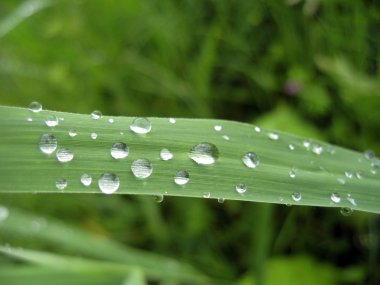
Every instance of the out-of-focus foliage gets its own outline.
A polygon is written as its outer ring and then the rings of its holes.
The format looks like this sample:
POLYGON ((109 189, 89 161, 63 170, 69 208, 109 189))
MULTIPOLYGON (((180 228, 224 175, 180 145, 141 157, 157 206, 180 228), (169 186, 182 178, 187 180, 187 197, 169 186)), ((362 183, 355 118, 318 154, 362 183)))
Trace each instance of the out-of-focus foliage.
MULTIPOLYGON (((40 101, 47 109, 87 113, 99 108, 104 114, 223 118, 256 123, 261 125, 325 140, 358 150, 372 149, 380 154, 380 80, 379 71, 380 49, 380 3, 372 0, 269 0, 265 1, 135 0, 124 1, 114 0, 0 0, 0 104, 25 106, 32 100, 40 101)), ((159 205, 147 198, 111 196, 1 195, 1 204, 19 207, 39 215, 54 216, 69 224, 76 224, 91 233, 144 249, 185 260, 211 276, 239 280, 243 284, 251 284, 251 280, 267 280, 269 284, 314 283, 306 277, 319 276, 324 284, 379 284, 379 217, 360 213, 345 218, 333 210, 273 207, 263 208, 254 204, 227 202, 221 204, 211 201, 172 198, 159 205)), ((63 247, 47 245, 44 241, 15 236, 11 238, 0 231, 1 242, 66 254, 63 247)), ((0 264, 9 264, 11 259, 0 257, 0 264)))

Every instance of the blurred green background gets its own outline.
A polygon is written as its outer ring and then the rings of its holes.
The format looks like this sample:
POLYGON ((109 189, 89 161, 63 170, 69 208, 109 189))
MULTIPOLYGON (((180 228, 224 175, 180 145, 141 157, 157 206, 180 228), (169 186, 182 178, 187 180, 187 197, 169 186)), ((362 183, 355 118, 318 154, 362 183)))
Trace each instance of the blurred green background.
MULTIPOLYGON (((379 154, 380 108, 380 2, 373 0, 256 0, 252 1, 148 0, 110 1, 90 0, 1 0, 0 5, 0 105, 27 106, 32 99, 41 102, 46 109, 84 113, 99 109, 106 115, 212 118, 238 120, 323 140, 360 151, 371 149, 379 154)), ((210 276, 236 280, 240 284, 359 284, 380 284, 380 246, 379 241, 380 221, 378 216, 360 213, 347 217, 332 209, 276 206, 252 203, 204 201, 198 199, 168 198, 159 205, 150 197, 131 197, 92 195, 1 195, 0 202, 5 205, 17 207, 38 215, 52 217, 84 229, 94 235, 104 236, 122 243, 189 262, 210 276)), ((0 232, 0 241, 32 248, 67 253, 58 246, 53 246, 32 237, 19 237, 0 232)), ((12 263, 11 259, 0 256, 0 265, 12 263)))

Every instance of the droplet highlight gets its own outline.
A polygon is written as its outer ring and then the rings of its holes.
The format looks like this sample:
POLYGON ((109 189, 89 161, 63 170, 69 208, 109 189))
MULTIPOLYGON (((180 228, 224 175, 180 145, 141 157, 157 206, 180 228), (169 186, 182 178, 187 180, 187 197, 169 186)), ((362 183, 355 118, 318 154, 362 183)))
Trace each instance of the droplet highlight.
POLYGON ((146 159, 137 159, 132 162, 131 169, 134 176, 139 179, 145 179, 147 178, 151 175, 153 171, 153 167, 150 161, 146 159))
POLYGON ((67 186, 68 184, 66 179, 60 178, 61 179, 57 179, 56 182, 56 188, 60 190, 64 190, 67 186))
POLYGON ((279 138, 279 134, 275 132, 269 132, 268 135, 269 139, 274 140, 278 140, 279 138))
POLYGON ((60 148, 56 153, 57 160, 60 162, 65 163, 72 161, 74 157, 74 155, 71 150, 70 150, 67 148, 60 148))
POLYGON ((222 126, 220 125, 215 125, 214 128, 215 131, 220 132, 222 130, 222 126))
POLYGON ((240 183, 236 185, 235 188, 236 192, 240 194, 244 194, 247 190, 247 188, 245 184, 240 183))
POLYGON ((125 143, 121 142, 117 142, 112 145, 110 152, 111 156, 116 159, 123 159, 127 157, 129 153, 129 149, 125 143))
POLYGON ((242 159, 243 163, 249 168, 255 168, 259 165, 260 161, 258 155, 256 153, 252 152, 245 153, 242 159))
POLYGON ((163 148, 160 152, 160 156, 161 160, 167 161, 172 159, 173 157, 173 156, 172 152, 168 149, 167 148, 163 148))
POLYGON ((68 133, 70 137, 74 137, 78 135, 77 134, 76 130, 72 129, 71 130, 70 129, 68 133))
POLYGON ((87 187, 91 185, 92 183, 92 176, 86 173, 84 173, 83 175, 82 173, 80 180, 82 184, 83 185, 87 187))
POLYGON ((97 120, 102 118, 103 117, 102 113, 98 110, 94 110, 91 114, 91 118, 97 120))
POLYGON ((130 128, 134 133, 141 134, 146 134, 150 132, 152 127, 151 124, 151 123, 148 118, 142 117, 137 117, 139 118, 135 118, 130 126, 130 128))
POLYGON ((93 132, 90 134, 91 139, 96 140, 98 136, 97 133, 93 132))
POLYGON ((42 106, 39 102, 35 101, 33 101, 29 104, 28 108, 31 112, 36 113, 40 113, 38 112, 42 111, 42 106))
POLYGON ((333 203, 340 203, 341 199, 341 196, 337 193, 335 192, 331 194, 330 198, 333 203))
POLYGON ((293 201, 298 202, 302 200, 302 196, 301 193, 297 192, 294 192, 291 196, 291 197, 293 201))
POLYGON ((178 171, 175 176, 174 179, 175 184, 180 185, 184 185, 188 183, 189 181, 189 173, 186 171, 178 171))
POLYGON ((50 134, 43 134, 40 138, 39 145, 40 151, 46 154, 50 154, 52 153, 56 150, 57 146, 57 140, 54 135, 50 134))
POLYGON ((219 152, 218 148, 214 145, 210 143, 200 143, 200 144, 193 146, 190 150, 188 154, 190 159, 191 159, 200 165, 207 165, 214 164, 219 157, 219 152))
POLYGON ((100 190, 105 194, 111 194, 117 191, 120 185, 120 181, 118 176, 116 174, 112 173, 103 173, 100 177, 98 181, 98 185, 100 190))
POLYGON ((54 115, 48 115, 46 119, 45 118, 45 122, 46 126, 50 127, 54 127, 58 125, 59 123, 59 122, 58 118, 54 115))

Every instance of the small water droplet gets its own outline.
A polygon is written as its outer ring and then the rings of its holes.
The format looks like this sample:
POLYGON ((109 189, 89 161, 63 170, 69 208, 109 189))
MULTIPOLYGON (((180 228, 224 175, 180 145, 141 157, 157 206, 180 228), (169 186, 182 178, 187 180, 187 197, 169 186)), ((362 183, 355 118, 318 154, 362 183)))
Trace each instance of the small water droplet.
POLYGON ((109 118, 108 121, 108 122, 112 124, 113 122, 114 124, 114 119, 113 118, 109 118))
POLYGON ((278 140, 279 138, 279 134, 275 132, 269 132, 268 135, 269 139, 274 140, 278 140))
POLYGON ((259 165, 260 161, 259 158, 256 153, 251 152, 245 153, 242 159, 243 163, 249 168, 255 168, 259 165))
POLYGON ((336 203, 340 203, 341 199, 340 195, 337 193, 335 192, 331 194, 330 198, 332 202, 336 203))
POLYGON ((129 152, 129 149, 125 143, 121 142, 117 142, 112 145, 110 152, 111 156, 116 159, 122 159, 128 156, 129 152))
POLYGON ((136 178, 143 179, 147 178, 151 175, 153 171, 153 167, 150 161, 146 159, 137 159, 132 162, 131 169, 133 174, 136 178))
POLYGON ((66 120, 62 117, 59 117, 60 122, 61 121, 63 121, 66 120))
POLYGON ((350 179, 352 179, 353 175, 352 171, 345 171, 345 176, 350 179))
POLYGON ((291 178, 295 178, 296 176, 296 170, 297 169, 293 168, 289 171, 289 177, 291 178))
POLYGON ((291 196, 292 200, 296 202, 297 202, 301 201, 302 197, 301 193, 297 192, 294 192, 291 196))
POLYGON ((40 138, 39 147, 42 152, 46 154, 50 154, 52 153, 56 150, 57 146, 57 141, 54 135, 50 134, 43 134, 40 138))
POLYGON ((340 209, 340 213, 344 216, 351 216, 353 212, 353 209, 348 207, 345 207, 340 209))
POLYGON ((33 101, 29 104, 28 109, 32 112, 37 113, 41 111, 42 111, 42 106, 39 102, 33 101))
POLYGON ((57 179, 56 182, 56 188, 60 190, 64 190, 67 186, 68 184, 66 180, 67 179, 59 178, 61 179, 57 179))
POLYGON ((9 215, 9 211, 8 208, 7 208, 4 206, 0 205, 0 222, 1 222, 7 219, 9 215))
POLYGON ((356 174, 355 174, 358 179, 362 179, 363 177, 363 176, 362 172, 356 172, 356 174))
POLYGON ((295 150, 295 145, 293 144, 289 144, 288 146, 290 150, 293 150, 291 151, 295 150))
POLYGON ((77 134, 76 130, 72 129, 71 131, 70 129, 68 133, 70 137, 75 137, 77 134))
POLYGON ((369 160, 373 159, 374 157, 375 159, 375 153, 371 150, 366 150, 364 153, 364 157, 369 160))
POLYGON ((208 143, 201 143, 192 147, 190 150, 188 154, 190 158, 198 164, 203 165, 207 165, 214 164, 219 157, 219 151, 215 145, 208 143))
POLYGON ((91 114, 91 118, 97 120, 102 118, 103 117, 102 113, 98 110, 94 110, 91 114))
POLYGON ((220 204, 224 203, 225 199, 223 198, 219 198, 217 199, 218 203, 222 203, 220 204))
POLYGON ((228 141, 229 140, 230 140, 229 136, 227 135, 223 135, 222 138, 228 141))
POLYGON ((175 174, 174 181, 177 185, 184 185, 188 183, 189 179, 189 173, 186 171, 179 171, 175 174))
POLYGON ((215 131, 220 132, 222 130, 222 126, 220 125, 215 125, 214 128, 215 131))
POLYGON ((344 178, 337 178, 337 182, 342 185, 345 185, 346 183, 346 182, 344 178))
POLYGON ((172 151, 171 153, 167 148, 163 148, 160 152, 160 158, 165 161, 171 160, 173 157, 172 151))
POLYGON ((83 185, 87 187, 91 185, 92 181, 92 179, 91 175, 90 175, 86 173, 85 173, 81 175, 81 179, 80 180, 83 185))
POLYGON ((204 192, 203 197, 206 198, 210 198, 211 194, 210 192, 204 192))
POLYGON ((120 185, 120 181, 119 178, 116 174, 112 173, 103 173, 100 177, 98 181, 98 185, 100 190, 105 194, 111 194, 117 191, 120 185))
POLYGON ((151 124, 151 123, 148 118, 142 117, 137 117, 139 118, 135 118, 130 126, 130 128, 134 133, 141 134, 146 134, 150 132, 152 127, 151 124))
POLYGON ((34 120, 30 117, 28 117, 27 120, 28 122, 32 122, 34 120))
POLYGON ((176 123, 176 119, 174 118, 169 118, 169 122, 172 124, 175 124, 176 123))
POLYGON ((49 127, 54 127, 58 125, 59 123, 59 122, 58 118, 54 115, 48 115, 46 119, 45 120, 45 124, 49 127))
POLYGON ((311 144, 310 140, 305 140, 303 141, 303 145, 308 151, 310 148, 311 144))
POLYGON ((56 156, 59 162, 65 163, 69 162, 74 158, 74 154, 69 149, 65 148, 61 148, 56 152, 56 156))
POLYGON ((321 155, 323 151, 323 147, 321 145, 317 144, 313 144, 312 148, 312 152, 318 155, 321 155))
POLYGON ((353 206, 357 206, 356 200, 350 195, 352 194, 347 194, 347 199, 353 206))
POLYGON ((247 190, 247 188, 245 184, 242 184, 240 183, 236 185, 235 188, 236 192, 240 194, 244 194, 247 190))
POLYGON ((91 139, 96 140, 98 136, 97 133, 93 132, 90 134, 91 139))
POLYGON ((261 128, 257 126, 255 126, 254 129, 257 133, 260 133, 261 132, 261 128))
POLYGON ((160 203, 164 201, 164 195, 154 195, 154 198, 155 202, 160 203))

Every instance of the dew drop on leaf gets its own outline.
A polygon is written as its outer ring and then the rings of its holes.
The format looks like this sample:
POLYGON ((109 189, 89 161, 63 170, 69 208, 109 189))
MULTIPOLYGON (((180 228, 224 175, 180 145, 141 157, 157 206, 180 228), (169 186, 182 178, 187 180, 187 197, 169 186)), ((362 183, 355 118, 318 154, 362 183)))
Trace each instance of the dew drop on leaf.
POLYGON ((113 122, 114 124, 114 119, 113 118, 109 118, 108 121, 108 122, 112 124, 113 122))
POLYGON ((7 208, 4 206, 0 205, 0 222, 1 222, 7 219, 9 215, 9 211, 8 208, 7 208))
POLYGON ((296 172, 295 168, 292 168, 289 172, 289 177, 291 178, 295 178, 296 176, 296 172))
POLYGON ((68 184, 66 180, 67 179, 60 178, 56 180, 56 188, 60 190, 64 190, 66 188, 68 184))
POLYGON ((45 120, 45 124, 49 127, 54 127, 58 125, 59 123, 59 122, 58 118, 54 115, 48 115, 45 120))
POLYGON ((151 123, 148 118, 142 117, 137 117, 139 118, 135 118, 130 126, 130 128, 134 133, 141 134, 146 134, 150 132, 152 127, 151 124, 151 123))
POLYGON ((32 122, 34 120, 30 117, 28 117, 27 120, 27 122, 32 122))
POLYGON ((111 156, 116 159, 122 159, 128 156, 129 152, 129 149, 125 143, 121 142, 117 142, 112 145, 110 152, 111 156))
POLYGON ((52 153, 56 150, 57 146, 57 141, 54 135, 50 134, 43 134, 40 138, 39 147, 42 152, 46 154, 50 154, 52 153))
POLYGON ((169 118, 169 122, 172 124, 175 124, 176 123, 176 119, 174 118, 169 118))
POLYGON ((184 185, 188 183, 189 181, 189 173, 186 171, 178 171, 175 175, 174 180, 175 184, 180 185, 184 185))
POLYGON ((154 198, 155 202, 160 203, 164 201, 164 195, 154 195, 154 198))
POLYGON ((98 136, 97 133, 93 132, 90 134, 91 139, 96 140, 98 136))
POLYGON ((87 187, 91 185, 92 181, 92 179, 91 175, 90 175, 86 173, 84 173, 83 175, 82 173, 80 180, 82 184, 83 185, 87 187))
POLYGON ((350 179, 352 179, 353 175, 352 171, 345 171, 345 176, 350 179))
POLYGON ((117 191, 120 185, 120 181, 119 178, 116 174, 112 173, 103 173, 100 177, 98 181, 98 185, 100 190, 105 194, 111 194, 117 191))
POLYGON ((94 110, 91 114, 91 118, 97 120, 102 118, 103 117, 102 113, 98 110, 94 110))
POLYGON ((340 213, 344 216, 351 216, 353 212, 353 209, 348 207, 345 207, 340 209, 340 213))
POLYGON ((72 129, 71 130, 70 129, 68 133, 70 137, 75 137, 77 134, 76 130, 72 129))
POLYGON ((295 150, 295 145, 293 144, 289 144, 288 146, 291 151, 295 150))
POLYGON ((210 198, 211 194, 210 192, 204 192, 203 197, 206 198, 210 198))
POLYGON ((200 144, 193 146, 190 150, 188 154, 190 158, 198 164, 203 165, 207 165, 214 164, 219 157, 219 152, 218 148, 214 145, 210 143, 200 143, 200 144))
POLYGON ((65 163, 72 161, 73 157, 74 159, 74 153, 73 155, 72 151, 67 148, 60 148, 56 153, 57 160, 60 162, 65 163))
POLYGON ((374 157, 375 159, 375 153, 371 150, 366 150, 364 153, 364 157, 369 160, 373 159, 374 157))
POLYGON ((137 159, 132 162, 131 168, 133 175, 137 178, 141 179, 145 179, 149 177, 152 173, 153 171, 153 167, 150 161, 146 159, 137 159))
POLYGON ((42 112, 42 106, 39 102, 33 101, 29 104, 28 108, 31 112, 36 113, 40 112, 41 110, 42 112))
POLYGON ((341 199, 340 195, 337 193, 335 192, 331 194, 330 198, 332 202, 336 203, 340 203, 341 199))
POLYGON ((224 203, 225 199, 226 198, 219 198, 217 199, 218 203, 222 203, 220 204, 224 203))
POLYGON ((165 161, 171 160, 173 158, 173 154, 172 153, 169 149, 165 148, 163 148, 160 152, 160 158, 165 161))
POLYGON ((215 125, 214 128, 215 131, 220 132, 222 130, 222 126, 220 125, 215 125))
POLYGON ((231 140, 230 139, 228 135, 223 135, 222 137, 223 139, 229 141, 227 140, 231 140))
POLYGON ((260 161, 257 155, 258 154, 256 154, 252 152, 248 152, 243 156, 242 160, 245 165, 249 168, 255 168, 259 165, 260 161))
POLYGON ((318 155, 321 155, 323 151, 323 147, 321 145, 317 144, 313 144, 312 148, 312 152, 318 155))
POLYGON ((236 185, 235 188, 236 192, 240 194, 244 194, 247 190, 247 188, 245 184, 240 183, 236 185))
POLYGON ((268 135, 269 139, 274 140, 278 140, 279 138, 279 134, 275 132, 269 132, 268 135))
POLYGON ((353 206, 357 206, 356 200, 353 198, 351 194, 347 194, 347 199, 353 206))
POLYGON ((293 201, 297 202, 301 201, 302 197, 301 193, 297 192, 294 192, 291 196, 293 201))

